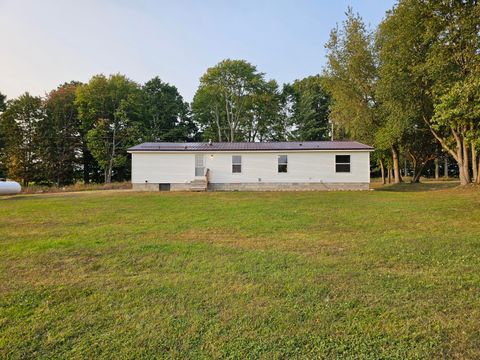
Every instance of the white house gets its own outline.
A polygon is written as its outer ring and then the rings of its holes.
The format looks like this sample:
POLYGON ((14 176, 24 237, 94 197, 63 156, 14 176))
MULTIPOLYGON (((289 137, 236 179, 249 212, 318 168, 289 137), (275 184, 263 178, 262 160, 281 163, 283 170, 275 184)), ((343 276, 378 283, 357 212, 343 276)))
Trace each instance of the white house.
POLYGON ((314 142, 278 142, 248 143, 244 142, 230 143, 145 143, 132 147, 128 151, 132 156, 132 183, 135 190, 163 191, 196 190, 222 190, 226 191, 247 190, 257 191, 268 190, 369 190, 370 174, 370 153, 374 148, 357 142, 345 141, 316 141, 314 142))

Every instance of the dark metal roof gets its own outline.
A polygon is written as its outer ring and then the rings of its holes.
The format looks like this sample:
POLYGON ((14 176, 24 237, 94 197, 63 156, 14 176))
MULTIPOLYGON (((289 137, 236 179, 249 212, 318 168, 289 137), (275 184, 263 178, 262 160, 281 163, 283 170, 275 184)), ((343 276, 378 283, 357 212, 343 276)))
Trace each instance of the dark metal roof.
POLYGON ((127 149, 132 152, 141 151, 197 151, 201 152, 224 151, 285 151, 308 150, 374 150, 370 146, 354 141, 307 141, 303 142, 234 142, 190 143, 154 142, 156 143, 143 143, 127 149))

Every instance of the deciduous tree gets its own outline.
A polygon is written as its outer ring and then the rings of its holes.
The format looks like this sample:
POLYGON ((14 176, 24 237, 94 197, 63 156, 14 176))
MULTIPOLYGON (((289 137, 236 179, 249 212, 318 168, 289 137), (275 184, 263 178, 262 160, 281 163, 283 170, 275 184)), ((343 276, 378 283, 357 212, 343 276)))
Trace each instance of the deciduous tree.
POLYGON ((331 102, 331 98, 325 89, 324 83, 325 79, 318 75, 316 76, 310 76, 300 80, 297 80, 290 84, 285 85, 284 92, 290 104, 290 125, 293 129, 292 134, 293 139, 304 141, 327 140, 329 139, 331 128, 329 124, 329 118, 331 102))
POLYGON ((435 158, 437 151, 437 146, 423 119, 431 119, 433 111, 433 104, 430 92, 430 84, 422 80, 424 65, 429 48, 429 44, 423 40, 426 29, 426 15, 417 1, 405 0, 390 11, 380 25, 376 34, 376 45, 379 62, 378 78, 376 88, 376 96, 383 121, 381 126, 376 135, 376 147, 387 149, 395 146, 402 150, 411 161, 414 168, 413 182, 418 182, 424 168, 429 161, 435 158))
POLYGON ((41 98, 31 96, 28 92, 15 99, 11 100, 7 103, 5 111, 1 114, 1 120, 0 124, 4 138, 5 143, 4 152, 4 163, 7 170, 7 174, 10 178, 21 181, 24 185, 28 185, 32 181, 39 180, 40 173, 39 168, 38 125, 45 117, 45 113, 41 98))
POLYGON ((193 101, 192 108, 195 118, 209 134, 216 133, 219 141, 225 140, 231 142, 245 139, 245 128, 250 126, 246 123, 253 118, 247 116, 250 106, 254 103, 253 98, 263 91, 265 87, 264 74, 258 72, 255 66, 243 60, 234 60, 228 59, 222 61, 214 67, 209 68, 201 78, 199 87, 193 101))
POLYGON ((480 57, 480 2, 473 0, 465 1, 426 1, 424 7, 428 14, 428 30, 425 39, 431 43, 431 48, 428 54, 425 69, 426 78, 432 82, 432 92, 434 104, 434 116, 430 119, 425 119, 433 134, 443 147, 454 159, 458 164, 461 184, 471 183, 472 175, 478 179, 478 157, 479 119, 480 57))
MULTIPOLYGON (((2 128, 0 125, 0 178, 2 178, 6 177, 6 171, 4 163, 4 141, 2 132, 2 128)), ((0 117, 5 108, 6 98, 6 96, 1 93, 0 94, 0 117)))
POLYGON ((265 83, 250 97, 247 106, 246 119, 243 130, 245 140, 250 142, 259 141, 281 141, 286 139, 287 133, 287 125, 281 111, 281 95, 279 91, 277 82, 273 80, 265 83))
POLYGON ((104 182, 111 183, 115 168, 119 174, 126 174, 128 166, 127 148, 137 142, 141 137, 139 133, 140 124, 139 120, 141 112, 140 89, 139 85, 120 74, 108 76, 100 75, 95 76, 86 84, 81 86, 77 89, 75 102, 78 107, 79 117, 82 123, 82 127, 86 133, 88 148, 104 172, 104 182))
POLYGON ((73 183, 76 178, 76 171, 80 169, 81 155, 81 146, 82 140, 80 134, 80 124, 75 103, 75 92, 80 83, 72 82, 61 85, 56 89, 51 91, 47 96, 45 100, 45 106, 46 116, 38 123, 39 154, 41 161, 41 168, 46 180, 59 186, 73 183))
POLYGON ((143 119, 142 136, 145 141, 185 141, 190 139, 195 136, 196 129, 194 124, 190 117, 189 103, 185 102, 175 86, 162 82, 159 77, 155 77, 142 86, 142 91, 143 119))
MULTIPOLYGON (((342 26, 332 30, 329 41, 326 45, 327 53, 327 65, 324 73, 326 88, 332 97, 332 101, 330 118, 336 126, 345 130, 346 136, 372 145, 376 144, 376 135, 383 123, 382 113, 378 109, 378 103, 376 97, 376 85, 378 78, 378 67, 374 45, 374 34, 365 25, 361 17, 349 8, 346 14, 347 19, 343 22, 342 26)), ((401 181, 399 166, 399 153, 398 144, 392 143, 390 147, 396 184, 401 181)), ((378 156, 379 161, 384 162, 382 150, 382 156, 378 156)))

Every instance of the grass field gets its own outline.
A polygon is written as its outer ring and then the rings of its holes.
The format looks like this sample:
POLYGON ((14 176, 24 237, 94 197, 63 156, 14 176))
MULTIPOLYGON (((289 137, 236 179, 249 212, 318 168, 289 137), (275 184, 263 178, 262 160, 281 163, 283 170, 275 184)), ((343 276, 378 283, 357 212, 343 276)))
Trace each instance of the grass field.
POLYGON ((160 193, 107 192, 37 195, 0 198, 0 358, 24 359, 33 358, 239 358, 480 358, 480 191, 421 186, 385 187, 388 191, 316 193, 160 193))

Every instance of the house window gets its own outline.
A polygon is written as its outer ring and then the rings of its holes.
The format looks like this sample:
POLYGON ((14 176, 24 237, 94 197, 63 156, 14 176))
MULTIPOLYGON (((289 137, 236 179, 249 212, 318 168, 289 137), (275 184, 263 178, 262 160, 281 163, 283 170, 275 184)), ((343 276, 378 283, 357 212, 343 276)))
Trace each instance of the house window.
POLYGON ((278 173, 285 173, 287 172, 288 164, 288 156, 286 155, 279 155, 278 158, 278 173))
POLYGON ((204 155, 202 154, 196 154, 195 157, 195 176, 197 177, 204 176, 205 174, 205 162, 204 155))
POLYGON ((232 173, 241 173, 242 171, 242 157, 240 156, 234 156, 236 155, 232 156, 232 173))
POLYGON ((337 173, 349 173, 351 168, 350 159, 350 155, 336 155, 335 159, 336 165, 335 163, 337 173))

